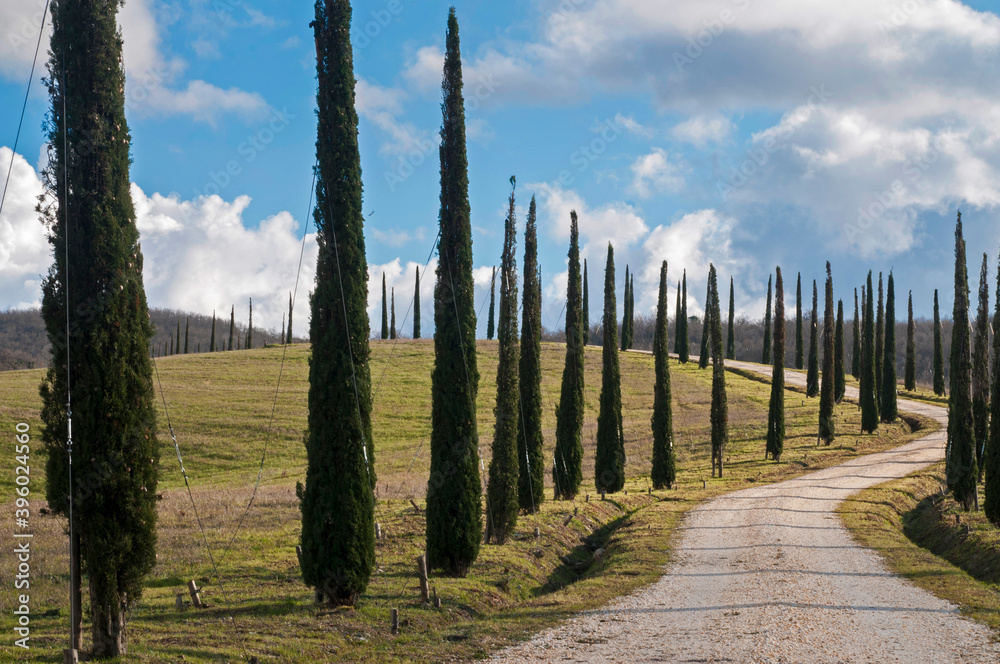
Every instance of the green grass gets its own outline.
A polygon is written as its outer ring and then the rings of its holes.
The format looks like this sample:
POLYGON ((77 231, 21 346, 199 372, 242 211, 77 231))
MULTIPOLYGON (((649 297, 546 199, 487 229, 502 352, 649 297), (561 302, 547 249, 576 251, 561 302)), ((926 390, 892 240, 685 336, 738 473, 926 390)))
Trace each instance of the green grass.
POLYGON ((902 478, 867 489, 846 500, 837 511, 858 543, 877 551, 893 571, 920 587, 959 606, 963 614, 987 625, 1000 635, 1000 530, 989 523, 982 512, 965 512, 950 496, 941 494, 944 483, 944 464, 940 463, 902 478))
MULTIPOLYGON (((222 579, 211 568, 159 406, 162 450, 157 564, 129 624, 131 662, 220 662, 240 660, 243 648, 265 661, 434 661, 477 658, 570 616, 655 581, 669 561, 671 537, 684 513, 707 498, 762 482, 777 481, 906 442, 916 436, 906 422, 881 428, 880 435, 841 435, 832 447, 816 447, 817 399, 786 393, 787 439, 782 464, 762 461, 770 385, 727 374, 730 433, 725 479, 710 478, 710 371, 671 362, 679 484, 674 491, 649 492, 653 365, 651 355, 625 352, 621 362, 628 490, 602 501, 593 494, 593 459, 602 349, 586 349, 585 488, 576 501, 544 502, 540 514, 520 517, 513 541, 502 547, 486 546, 466 579, 431 578, 443 602, 440 610, 420 605, 414 564, 423 547, 424 520, 409 501, 421 506, 429 467, 430 374, 433 362, 432 341, 372 342, 378 517, 388 536, 377 545, 378 570, 356 609, 331 610, 311 604, 312 591, 301 583, 294 548, 301 532, 294 483, 304 478, 304 434, 308 349, 300 344, 288 348, 260 490, 231 550, 223 556, 252 492, 261 460, 283 348, 174 357, 157 360, 164 393, 191 482, 195 502, 222 579), (209 609, 175 612, 174 598, 189 578, 198 580, 209 609), (397 637, 388 632, 389 607, 399 608, 403 625, 397 637), (607 553, 589 566, 597 546, 607 553)), ((32 601, 34 650, 17 661, 60 662, 67 621, 65 519, 33 513, 32 601)), ((40 370, 0 373, 5 406, 0 415, 0 431, 9 432, 22 420, 32 426, 33 508, 44 494, 44 454, 37 442, 40 370)), ((549 464, 554 444, 555 413, 566 347, 546 342, 542 349, 544 433, 549 464)), ((481 448, 488 464, 495 394, 496 342, 479 342, 480 391, 478 409, 481 448)), ((12 455, 5 456, 0 477, 0 503, 12 511, 12 455)), ((860 430, 857 408, 847 404, 836 410, 838 432, 860 430)), ((0 628, 11 634, 11 593, 2 593, 0 628)), ((0 535, 10 541, 11 521, 4 519, 0 535)), ((547 495, 551 495, 551 475, 546 473, 547 495)))

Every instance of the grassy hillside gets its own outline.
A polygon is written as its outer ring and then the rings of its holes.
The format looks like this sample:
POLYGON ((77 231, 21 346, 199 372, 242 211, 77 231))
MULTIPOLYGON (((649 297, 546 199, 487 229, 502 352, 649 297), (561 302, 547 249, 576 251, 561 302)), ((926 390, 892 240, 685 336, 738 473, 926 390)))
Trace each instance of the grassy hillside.
MULTIPOLYGON (((299 345, 242 352, 177 356, 156 360, 165 400, 191 482, 194 500, 222 578, 213 572, 166 428, 166 417, 160 402, 161 484, 158 563, 130 623, 131 662, 215 662, 240 660, 244 649, 266 661, 438 661, 445 657, 470 658, 656 579, 669 557, 670 536, 683 513, 708 497, 758 482, 778 480, 904 442, 913 437, 907 424, 882 429, 881 436, 843 435, 833 448, 816 448, 817 400, 787 393, 788 439, 783 463, 762 462, 769 384, 728 375, 731 442, 725 480, 709 478, 709 419, 711 372, 671 363, 680 483, 676 491, 649 492, 653 363, 649 354, 625 353, 621 364, 628 489, 604 502, 593 496, 593 458, 600 379, 600 348, 586 349, 585 492, 574 502, 547 502, 540 514, 519 519, 513 543, 486 547, 466 579, 432 578, 443 601, 441 610, 420 606, 413 562, 423 549, 423 516, 409 501, 421 506, 429 465, 431 341, 372 342, 374 418, 379 504, 377 518, 389 535, 377 545, 378 571, 357 609, 332 611, 312 606, 310 590, 301 584, 294 551, 299 534, 299 515, 293 485, 304 478, 304 434, 308 347, 299 345), (197 579, 211 608, 176 612, 173 601, 188 579, 197 579), (252 493, 266 443, 262 487, 231 549, 225 553, 252 493), (388 634, 388 608, 399 607, 404 624, 398 637, 388 634), (595 563, 592 552, 600 546, 607 552, 595 563), (278 371, 283 375, 275 404, 278 371)), ((19 654, 24 661, 59 661, 67 621, 65 520, 37 513, 44 490, 44 456, 38 444, 38 390, 42 370, 0 373, 0 430, 12 435, 17 422, 29 423, 34 441, 32 453, 32 598, 34 651, 19 654)), ((556 406, 565 348, 548 342, 543 345, 543 405, 547 466, 551 467, 556 406)), ((479 401, 480 446, 487 464, 492 435, 497 343, 479 342, 481 382, 479 401)), ((0 505, 13 512, 13 455, 7 455, 0 476, 0 505)), ((859 431, 858 409, 847 404, 837 409, 838 431, 859 431)), ((11 593, 2 593, 0 628, 11 632, 11 593)), ((0 521, 0 537, 10 538, 11 520, 0 521)))

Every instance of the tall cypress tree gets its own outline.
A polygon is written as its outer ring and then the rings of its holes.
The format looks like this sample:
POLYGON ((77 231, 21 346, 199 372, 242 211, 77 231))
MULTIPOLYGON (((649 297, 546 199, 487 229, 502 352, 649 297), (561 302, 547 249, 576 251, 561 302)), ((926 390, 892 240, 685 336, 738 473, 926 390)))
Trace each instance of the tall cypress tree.
POLYGON ((837 311, 837 317, 835 339, 834 361, 835 387, 835 401, 839 404, 845 396, 846 389, 845 370, 845 357, 843 304, 842 300, 838 300, 837 311))
POLYGON ((881 421, 887 423, 893 423, 898 416, 896 391, 897 385, 895 335, 895 312, 894 279, 890 269, 887 287, 885 310, 884 354, 880 406, 880 413, 881 421))
POLYGON ((729 299, 729 309, 727 333, 726 359, 735 360, 735 343, 734 320, 735 311, 734 296, 734 283, 731 276, 729 299))
POLYGON ((488 316, 487 331, 487 340, 493 340, 495 333, 495 295, 496 273, 496 268, 494 265, 492 274, 491 283, 490 299, 488 316))
POLYGON ((175 350, 175 354, 181 354, 181 345, 180 322, 178 318, 177 324, 176 341, 175 350))
POLYGON ((230 324, 228 345, 227 350, 232 351, 233 347, 235 332, 235 309, 234 304, 231 309, 231 317, 230 324))
POLYGON ((168 355, 172 355, 175 354, 174 345, 174 338, 173 334, 170 334, 170 346, 168 355))
POLYGON ((813 289, 812 312, 810 320, 810 342, 808 359, 807 378, 807 397, 815 397, 819 392, 818 327, 818 296, 816 283, 813 279, 813 289))
POLYGON ((518 497, 518 432, 520 421, 519 386, 519 365, 520 361, 517 310, 516 237, 515 201, 512 187, 506 220, 500 272, 501 281, 498 323, 499 356, 497 368, 496 387, 495 426, 488 480, 486 539, 500 545, 504 544, 516 525, 519 504, 518 497))
POLYGON ((143 595, 144 579, 155 564, 159 446, 157 440, 149 345, 154 332, 149 318, 142 276, 143 262, 130 187, 130 133, 124 111, 125 74, 122 62, 122 43, 116 19, 119 2, 51 2, 52 32, 47 84, 51 105, 45 126, 51 156, 43 176, 47 195, 39 202, 55 259, 42 285, 42 314, 51 348, 51 363, 40 389, 42 400, 43 442, 46 449, 46 496, 53 511, 66 515, 71 505, 74 517, 71 547, 74 606, 79 608, 81 562, 88 575, 94 659, 126 655, 125 617, 143 595), (76 437, 67 443, 67 393, 72 396, 72 424, 76 437), (68 485, 68 449, 72 451, 73 477, 87 484, 68 485))
POLYGON ((252 349, 253 345, 253 329, 252 306, 252 298, 250 298, 249 303, 249 316, 246 340, 245 349, 252 349))
POLYGON ((381 318, 381 332, 380 336, 383 340, 388 339, 390 335, 389 330, 387 293, 386 288, 386 276, 383 271, 382 278, 382 295, 381 318))
POLYGON ((571 213, 570 245, 568 255, 568 276, 565 332, 566 338, 566 355, 559 402, 556 409, 556 442, 553 475, 556 499, 572 499, 578 493, 582 478, 582 466, 583 448, 581 439, 584 413, 584 353, 580 275, 579 236, 577 215, 574 209, 571 213))
POLYGON ((804 358, 803 333, 802 302, 801 279, 801 272, 797 274, 796 294, 796 339, 795 362, 795 368, 801 370, 804 366, 803 360, 804 358))
POLYGON ((292 334, 292 318, 293 304, 292 295, 293 294, 289 293, 289 300, 288 321, 286 331, 286 337, 283 343, 291 344, 293 339, 292 334))
POLYGON ((518 481, 518 503, 521 509, 533 512, 537 511, 544 499, 544 457, 543 452, 541 374, 541 309, 542 291, 537 256, 536 205, 534 195, 530 201, 527 221, 525 227, 521 341, 519 374, 520 384, 520 426, 517 431, 518 481))
POLYGON ((687 363, 689 359, 689 346, 687 297, 686 268, 682 275, 681 314, 679 325, 678 341, 679 349, 679 360, 683 363, 687 363))
MULTIPOLYGON (((833 299, 833 285, 831 267, 829 261, 826 262, 827 276, 825 287, 825 297, 822 380, 820 395, 819 424, 819 438, 828 445, 832 442, 835 436, 834 407, 836 399, 834 380, 835 325, 833 299)), ((810 353, 810 368, 812 365, 812 353, 810 353)))
POLYGON ((933 316, 934 338, 933 375, 933 390, 936 395, 941 396, 945 394, 944 362, 943 355, 941 326, 939 310, 938 289, 934 290, 934 307, 933 316))
POLYGON ((707 279, 706 286, 705 312, 704 314, 701 335, 701 343, 699 363, 699 368, 703 369, 708 367, 710 355, 711 319, 710 320, 711 313, 710 309, 711 301, 711 285, 707 279))
POLYGON ((861 368, 861 349, 860 351, 861 341, 860 318, 858 303, 858 293, 856 287, 854 290, 854 314, 853 327, 852 350, 852 365, 851 374, 856 379, 860 378, 861 368))
POLYGON ((624 351, 629 348, 628 344, 629 324, 630 319, 629 308, 629 287, 630 281, 629 268, 627 264, 625 275, 625 281, 623 295, 623 316, 621 328, 621 350, 624 351))
POLYGON ((776 462, 780 461, 785 435, 784 398, 784 361, 785 323, 783 289, 783 283, 780 267, 777 266, 775 280, 775 315, 771 390, 770 394, 765 459, 769 456, 776 462))
POLYGON ((681 308, 681 283, 678 281, 676 293, 675 320, 675 330, 673 350, 674 354, 679 354, 680 346, 680 334, 682 313, 681 308))
POLYGON ((308 411, 305 444, 307 457, 306 484, 296 486, 302 515, 301 562, 304 582, 316 590, 316 599, 334 605, 352 605, 365 590, 375 564, 374 521, 374 444, 372 438, 367 266, 362 208, 362 181, 358 142, 352 50, 349 37, 352 9, 344 0, 317 0, 312 26, 317 50, 318 102, 316 205, 313 213, 318 245, 315 284, 311 297, 308 411))
POLYGON ((421 329, 420 324, 421 320, 420 303, 420 279, 419 266, 416 266, 415 271, 415 278, 414 301, 413 309, 414 313, 413 324, 413 339, 421 339, 421 329))
POLYGON ((726 391, 721 319, 716 270, 714 264, 710 264, 709 276, 710 306, 708 318, 711 324, 711 334, 713 369, 712 399, 710 411, 711 429, 711 440, 713 463, 713 478, 717 466, 719 478, 723 477, 723 460, 728 441, 728 411, 726 391))
POLYGON ((634 282, 635 276, 633 272, 629 286, 629 331, 628 350, 634 347, 634 314, 635 310, 634 303, 635 305, 634 282))
POLYGON ((653 448, 651 478, 654 489, 670 489, 676 479, 676 462, 673 444, 674 435, 672 417, 671 390, 668 357, 667 330, 668 312, 667 262, 663 261, 661 267, 657 311, 655 341, 653 350, 655 371, 653 414, 651 422, 653 435, 653 448))
POLYGON ((587 262, 585 258, 583 265, 582 317, 583 337, 583 344, 587 345, 589 342, 590 325, 589 320, 589 292, 587 270, 587 262))
POLYGON ((625 463, 618 349, 616 336, 617 321, 615 295, 615 272, 613 248, 609 242, 605 281, 605 292, 603 326, 603 365, 597 433, 595 468, 595 482, 597 491, 613 493, 623 489, 625 463))
POLYGON ((190 317, 187 317, 186 320, 184 340, 184 354, 189 354, 189 341, 190 321, 190 317))
POLYGON ((904 388, 909 391, 915 390, 915 326, 913 317, 912 294, 911 290, 908 295, 908 318, 906 348, 904 379, 904 388))
POLYGON ((987 447, 984 456, 985 473, 984 482, 984 511, 987 518, 995 525, 1000 525, 1000 333, 995 332, 1000 330, 1000 270, 998 270, 995 309, 993 320, 993 352, 991 380, 991 415, 994 425, 989 428, 987 447))
POLYGON ((980 276, 978 304, 972 360, 972 389, 974 422, 976 441, 975 445, 977 466, 980 470, 980 480, 984 468, 983 457, 989 433, 989 409, 990 395, 989 372, 989 341, 990 325, 988 307, 988 276, 987 257, 984 252, 980 276))
POLYGON ((394 299, 394 286, 391 290, 390 299, 390 327, 389 329, 390 339, 397 339, 396 326, 396 319, 394 299))
POLYGON ((878 405, 875 397, 876 387, 874 354, 875 356, 873 301, 873 291, 871 270, 868 274, 863 319, 864 325, 863 338, 861 350, 862 356, 859 396, 862 418, 862 424, 861 428, 863 432, 871 433, 877 430, 879 418, 878 405))
POLYGON ((876 399, 879 404, 879 409, 881 414, 882 408, 881 400, 883 380, 884 344, 885 325, 884 320, 884 304, 883 277, 880 271, 879 278, 878 297, 876 314, 875 333, 875 371, 876 399))
POLYGON ((956 225, 955 272, 955 296, 954 300, 950 370, 950 389, 946 473, 948 488, 967 511, 977 502, 977 470, 975 446, 976 441, 972 397, 972 370, 969 313, 969 295, 965 243, 962 232, 961 216, 959 211, 956 225))
POLYGON ((482 533, 482 506, 475 407, 479 380, 475 343, 476 333, 470 209, 468 197, 468 170, 459 32, 453 7, 449 13, 444 67, 441 140, 439 149, 441 178, 439 259, 435 289, 435 365, 432 376, 432 422, 430 479, 428 485, 426 519, 428 565, 454 575, 465 575, 478 555, 482 533))
POLYGON ((772 340, 771 341, 772 334, 771 330, 772 324, 772 278, 769 276, 764 326, 764 334, 762 350, 762 364, 771 364, 772 340))

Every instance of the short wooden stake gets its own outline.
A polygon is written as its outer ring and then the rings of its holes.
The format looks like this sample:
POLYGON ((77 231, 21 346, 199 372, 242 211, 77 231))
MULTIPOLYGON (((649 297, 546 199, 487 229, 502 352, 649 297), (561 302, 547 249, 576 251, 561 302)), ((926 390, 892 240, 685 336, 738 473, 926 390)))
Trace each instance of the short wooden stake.
POLYGON ((601 493, 601 500, 604 501, 605 501, 605 493, 603 490, 601 493))
POLYGON ((259 658, 255 656, 251 656, 249 662, 249 664, 260 664, 260 662, 259 658))
POLYGON ((382 531, 381 526, 377 521, 375 524, 375 534, 376 540, 381 540, 382 538, 382 531))
POLYGON ((398 634, 399 624, 398 609, 392 607, 391 612, 391 634, 398 634))
POLYGON ((203 604, 200 595, 200 589, 198 589, 194 580, 190 580, 188 583, 188 589, 192 599, 193 604, 195 608, 203 608, 203 604))
POLYGON ((539 538, 540 536, 540 529, 539 527, 535 527, 534 532, 535 538, 539 538))
POLYGON ((75 649, 63 649, 63 660, 64 664, 78 664, 78 651, 75 649))
POLYGON ((563 523, 564 526, 568 526, 568 525, 572 520, 574 515, 570 515, 565 518, 565 519, 563 523))
POLYGON ((706 480, 703 479, 703 489, 707 488, 707 484, 706 480))
POLYGON ((184 593, 177 593, 175 600, 175 606, 176 610, 181 611, 185 610, 184 601, 184 593))
POLYGON ((585 502, 588 502, 589 504, 589 494, 586 494, 585 498, 585 502))
POLYGON ((417 559, 418 576, 420 585, 421 599, 425 604, 429 602, 429 594, 428 575, 426 557, 425 555, 421 555, 417 559))
POLYGON ((296 553, 299 565, 301 571, 302 565, 302 549, 300 545, 296 545, 295 548, 296 553))
POLYGON ((435 608, 441 608, 441 600, 438 596, 436 592, 436 588, 432 589, 433 604, 435 608))
POLYGON ((575 517, 578 513, 578 507, 574 507, 574 511, 573 513, 575 517))

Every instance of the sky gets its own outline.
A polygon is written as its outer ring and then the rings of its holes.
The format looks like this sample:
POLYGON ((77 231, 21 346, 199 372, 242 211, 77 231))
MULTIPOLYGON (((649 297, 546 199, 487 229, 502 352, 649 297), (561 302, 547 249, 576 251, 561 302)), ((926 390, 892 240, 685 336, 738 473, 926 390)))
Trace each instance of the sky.
MULTIPOLYGON (((931 317, 934 289, 939 287, 943 317, 951 313, 955 216, 962 211, 974 293, 984 251, 994 284, 1000 240, 1000 2, 937 0, 512 0, 506 3, 456 2, 463 58, 477 307, 483 334, 492 266, 499 263, 510 176, 515 174, 519 230, 532 195, 537 201, 544 326, 562 329, 571 209, 579 214, 582 257, 588 260, 592 323, 600 316, 608 244, 614 247, 619 310, 626 264, 636 276, 636 312, 653 313, 660 262, 667 259, 671 292, 686 269, 691 313, 702 312, 709 263, 734 280, 737 315, 762 318, 769 276, 779 264, 786 279, 786 309, 794 308, 794 274, 801 272, 806 300, 814 278, 822 291, 826 260, 832 263, 835 291, 851 318, 853 293, 868 273, 893 270, 900 302, 912 289, 915 316, 931 317)), ((235 306, 239 317, 253 297, 257 323, 277 330, 293 290, 298 312, 307 310, 317 250, 309 213, 315 152, 315 54, 310 27, 312 4, 277 0, 127 0, 119 14, 126 72, 126 113, 132 135, 132 188, 144 256, 144 279, 150 305, 209 314, 235 306)), ((370 277, 369 308, 379 320, 382 274, 395 290, 398 326, 408 335, 415 267, 420 267, 424 331, 433 329, 432 295, 439 197, 438 143, 444 39, 449 4, 430 0, 355 1, 352 33, 370 277)), ((45 0, 0 1, 0 179, 10 179, 0 220, 0 310, 36 307, 52 256, 35 209, 46 159, 43 124, 49 103, 42 82, 49 30, 45 30, 16 153, 12 153, 45 0)))

